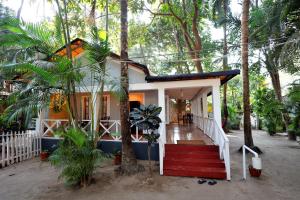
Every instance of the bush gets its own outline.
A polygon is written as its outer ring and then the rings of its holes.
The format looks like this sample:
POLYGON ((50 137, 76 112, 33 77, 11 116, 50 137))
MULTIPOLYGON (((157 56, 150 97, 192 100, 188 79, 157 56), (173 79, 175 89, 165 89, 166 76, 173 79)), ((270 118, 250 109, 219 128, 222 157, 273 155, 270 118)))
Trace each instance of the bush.
POLYGON ((95 168, 105 157, 103 153, 95 147, 94 142, 87 134, 78 129, 73 128, 65 132, 57 132, 55 133, 65 138, 59 143, 58 147, 52 154, 49 159, 51 164, 62 169, 59 178, 63 178, 67 185, 78 185, 85 186, 89 184, 91 180, 93 172, 95 168))
POLYGON ((267 88, 263 88, 256 91, 253 106, 254 111, 258 114, 258 116, 262 118, 263 125, 264 125, 270 135, 274 135, 280 127, 277 125, 282 126, 282 111, 283 107, 281 103, 275 98, 275 94, 273 90, 267 88))
POLYGON ((228 120, 228 125, 227 125, 229 129, 236 130, 240 130, 240 126, 241 116, 236 107, 231 105, 228 105, 228 111, 229 115, 228 120))

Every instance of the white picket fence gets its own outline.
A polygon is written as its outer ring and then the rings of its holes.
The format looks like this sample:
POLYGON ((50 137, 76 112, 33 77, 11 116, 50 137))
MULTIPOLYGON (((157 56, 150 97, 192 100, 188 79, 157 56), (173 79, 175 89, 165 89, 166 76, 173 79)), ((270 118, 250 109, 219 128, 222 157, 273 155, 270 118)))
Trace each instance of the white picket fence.
POLYGON ((2 167, 3 167, 16 163, 20 162, 24 160, 32 158, 39 155, 41 151, 41 136, 36 131, 32 131, 28 130, 24 132, 16 132, 0 133, 0 140, 1 144, 0 149, 0 162, 2 167))

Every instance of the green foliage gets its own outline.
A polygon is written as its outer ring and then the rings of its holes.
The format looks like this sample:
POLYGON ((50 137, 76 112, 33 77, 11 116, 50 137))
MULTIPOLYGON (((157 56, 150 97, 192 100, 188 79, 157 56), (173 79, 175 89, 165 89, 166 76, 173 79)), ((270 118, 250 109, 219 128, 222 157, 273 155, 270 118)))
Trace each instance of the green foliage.
POLYGON ((154 130, 158 129, 160 124, 161 120, 159 117, 160 111, 161 113, 162 108, 151 104, 147 106, 142 106, 139 108, 134 108, 134 112, 133 110, 130 114, 132 125, 138 126, 140 128, 147 131, 147 134, 149 130, 154 130))
POLYGON ((130 112, 130 116, 132 125, 134 125, 146 131, 146 133, 144 133, 144 137, 147 139, 148 143, 148 152, 149 168, 150 174, 152 174, 151 165, 151 146, 157 141, 160 136, 159 134, 154 131, 159 128, 161 121, 160 117, 159 119, 159 115, 161 112, 162 108, 151 104, 147 106, 142 106, 139 108, 135 108, 134 111, 130 112))
POLYGON ((267 88, 263 88, 258 90, 257 90, 255 95, 255 99, 253 103, 253 108, 256 113, 261 117, 263 118, 263 122, 269 134, 272 135, 276 133, 278 125, 282 125, 282 114, 283 105, 275 99, 275 95, 273 90, 267 88))
POLYGON ((54 133, 64 138, 59 144, 58 148, 53 152, 49 159, 52 165, 61 169, 61 172, 59 178, 63 178, 67 185, 75 185, 80 184, 85 186, 90 183, 92 176, 93 172, 98 165, 106 158, 104 154, 94 146, 94 140, 79 129, 70 129, 65 132, 58 132, 54 133))
POLYGON ((229 104, 228 107, 228 114, 229 112, 228 121, 228 127, 229 129, 238 130, 240 129, 240 123, 242 118, 241 111, 240 112, 236 105, 229 104))
POLYGON ((289 91, 287 97, 286 105, 287 109, 291 115, 290 115, 292 119, 292 122, 289 127, 289 131, 293 132, 294 133, 299 136, 300 136, 300 80, 298 80, 293 83, 289 89, 289 91))

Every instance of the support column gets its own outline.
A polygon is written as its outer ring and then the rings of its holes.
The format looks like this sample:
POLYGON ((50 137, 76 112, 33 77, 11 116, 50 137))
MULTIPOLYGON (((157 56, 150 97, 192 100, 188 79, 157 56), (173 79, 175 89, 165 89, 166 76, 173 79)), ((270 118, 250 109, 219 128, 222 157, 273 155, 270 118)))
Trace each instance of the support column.
POLYGON ((213 86, 212 89, 212 93, 213 109, 213 117, 220 127, 222 127, 221 118, 221 106, 220 93, 220 89, 219 85, 217 86, 213 86))
POLYGON ((166 124, 169 124, 170 120, 170 103, 169 105, 170 99, 168 95, 166 95, 166 103, 165 101, 166 109, 166 124))
POLYGON ((36 120, 35 130, 39 135, 43 136, 43 134, 44 126, 43 121, 45 117, 45 109, 42 109, 38 114, 38 118, 36 120))
POLYGON ((209 117, 208 116, 208 107, 207 98, 207 94, 205 91, 202 95, 202 116, 205 118, 209 117))
POLYGON ((160 125, 159 131, 160 135, 159 142, 159 151, 160 169, 160 174, 163 175, 163 160, 165 151, 165 146, 164 146, 166 142, 166 128, 165 121, 166 117, 165 96, 165 89, 163 88, 159 88, 158 91, 158 106, 162 108, 161 112, 159 116, 162 121, 160 125))

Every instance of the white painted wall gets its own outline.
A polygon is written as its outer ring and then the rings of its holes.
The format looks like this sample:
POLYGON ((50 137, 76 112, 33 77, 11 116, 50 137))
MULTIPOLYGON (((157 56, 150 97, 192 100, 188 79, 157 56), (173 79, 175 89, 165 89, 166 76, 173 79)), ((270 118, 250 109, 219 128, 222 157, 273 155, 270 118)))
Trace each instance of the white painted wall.
MULTIPOLYGON (((85 76, 83 82, 85 84, 81 84, 81 86, 91 86, 95 85, 95 83, 93 79, 94 74, 90 71, 88 66, 89 62, 85 54, 84 53, 77 57, 77 65, 80 66, 80 70, 85 76)), ((111 79, 116 81, 120 81, 121 68, 120 63, 118 60, 113 59, 109 57, 108 59, 107 57, 106 67, 107 79, 111 79)), ((129 66, 128 74, 129 78, 129 83, 146 83, 145 79, 145 75, 143 71, 137 68, 130 65, 129 66)), ((97 65, 99 64, 94 64, 97 65)))

